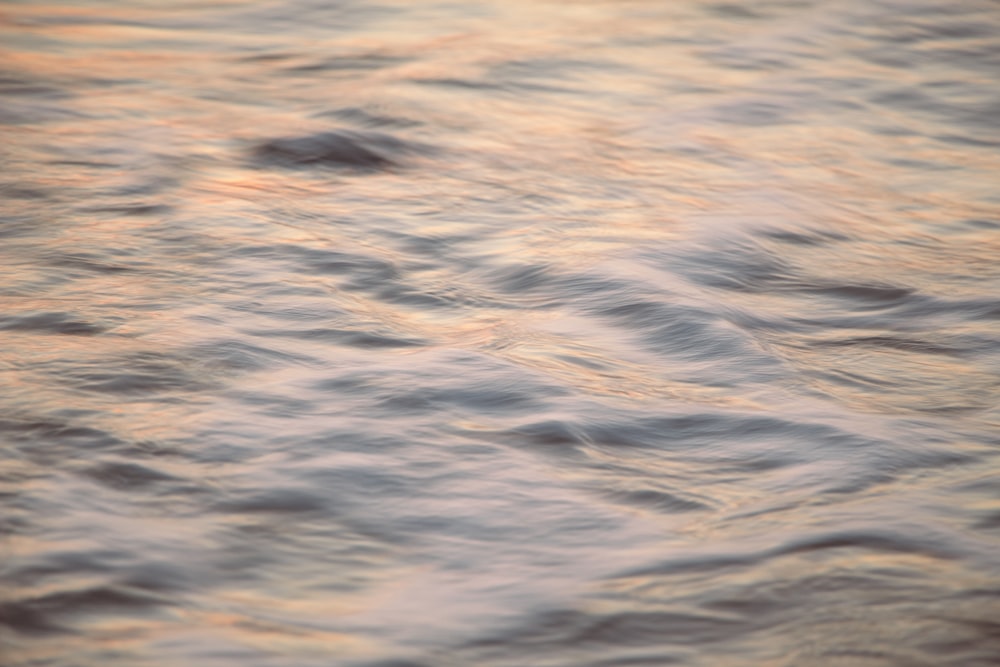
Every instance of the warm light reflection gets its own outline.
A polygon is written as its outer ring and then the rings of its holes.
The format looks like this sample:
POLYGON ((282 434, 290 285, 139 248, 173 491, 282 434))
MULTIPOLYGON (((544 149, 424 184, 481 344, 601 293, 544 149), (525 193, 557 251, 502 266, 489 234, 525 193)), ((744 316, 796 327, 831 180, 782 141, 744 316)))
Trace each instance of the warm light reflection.
POLYGON ((756 3, 530 0, 465 2, 164 2, 7 3, 0 21, 0 125, 5 167, 0 174, 0 413, 3 576, 14 582, 0 602, 0 644, 10 644, 14 664, 187 665, 464 664, 821 664, 858 655, 929 665, 949 651, 974 662, 988 637, 997 521, 995 478, 1000 207, 997 202, 993 14, 970 2, 927 16, 869 3, 756 3), (306 155, 283 163, 260 153, 278 138, 304 141, 306 155), (332 132, 344 141, 330 149, 312 135, 332 132), (382 158, 366 164, 350 151, 373 150, 382 158))

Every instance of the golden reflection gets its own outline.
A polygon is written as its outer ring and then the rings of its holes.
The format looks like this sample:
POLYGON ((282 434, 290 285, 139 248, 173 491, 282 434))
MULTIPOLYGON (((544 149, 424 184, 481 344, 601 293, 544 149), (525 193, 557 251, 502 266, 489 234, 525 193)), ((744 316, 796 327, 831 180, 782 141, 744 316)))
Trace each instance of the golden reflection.
MULTIPOLYGON (((177 626, 178 634, 184 635, 190 632, 188 628, 197 627, 206 638, 211 637, 213 641, 229 641, 236 645, 268 652, 277 651, 307 658, 311 656, 349 656, 356 657, 377 654, 377 644, 358 635, 321 629, 307 623, 283 622, 266 617, 281 611, 265 608, 260 617, 241 613, 220 611, 186 612, 183 617, 184 625, 177 626)), ((329 617, 329 610, 315 610, 314 618, 329 617)))

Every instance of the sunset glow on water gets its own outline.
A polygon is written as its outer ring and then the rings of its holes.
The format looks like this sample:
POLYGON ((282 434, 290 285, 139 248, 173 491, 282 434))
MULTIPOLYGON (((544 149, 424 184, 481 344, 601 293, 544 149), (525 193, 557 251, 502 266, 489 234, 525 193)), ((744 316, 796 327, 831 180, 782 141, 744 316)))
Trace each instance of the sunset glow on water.
POLYGON ((0 663, 6 667, 798 667, 994 666, 1000 661, 1000 9, 992 0, 531 1, 223 0, 212 2, 5 2, 0 14, 0 663))

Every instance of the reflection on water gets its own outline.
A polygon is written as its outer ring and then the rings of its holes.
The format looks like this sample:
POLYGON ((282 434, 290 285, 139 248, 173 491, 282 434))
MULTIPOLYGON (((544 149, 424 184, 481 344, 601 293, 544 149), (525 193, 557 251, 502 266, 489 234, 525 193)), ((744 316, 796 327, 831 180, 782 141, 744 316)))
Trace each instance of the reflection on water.
POLYGON ((442 666, 994 665, 1000 658, 1000 482, 996 456, 1000 394, 1000 158, 1000 12, 991 0, 685 2, 438 2, 358 1, 76 2, 8 3, 0 17, 0 127, 4 165, 0 173, 0 401, 2 524, 0 647, 4 665, 442 666))

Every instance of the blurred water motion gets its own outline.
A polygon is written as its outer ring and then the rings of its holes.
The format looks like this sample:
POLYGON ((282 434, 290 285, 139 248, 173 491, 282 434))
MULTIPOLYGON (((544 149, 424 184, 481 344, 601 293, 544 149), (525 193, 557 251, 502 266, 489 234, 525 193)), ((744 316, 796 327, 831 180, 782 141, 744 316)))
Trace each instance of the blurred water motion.
POLYGON ((994 665, 1000 662, 1000 199, 1000 7, 990 0, 675 2, 218 0, 214 2, 7 2, 0 17, 0 250, 1 524, 0 661, 7 666, 493 667, 994 665))

